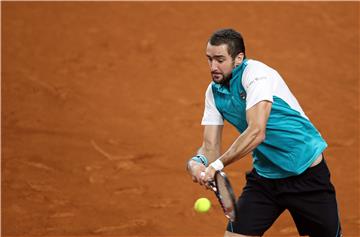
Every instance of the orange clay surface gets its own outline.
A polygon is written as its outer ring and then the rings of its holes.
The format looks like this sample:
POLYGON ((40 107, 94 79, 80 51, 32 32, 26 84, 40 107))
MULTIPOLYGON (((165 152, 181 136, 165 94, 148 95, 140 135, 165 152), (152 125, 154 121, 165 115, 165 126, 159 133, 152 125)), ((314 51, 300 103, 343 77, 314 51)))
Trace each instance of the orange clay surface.
MULTIPOLYGON (((218 28, 232 27, 242 32, 245 38, 248 57, 262 61, 279 71, 311 120, 329 144, 325 154, 337 192, 339 209, 345 236, 359 236, 359 84, 359 3, 309 2, 226 2, 134 2, 50 2, 44 3, 2 2, 2 48, 2 88, 1 92, 2 114, 1 134, 2 138, 2 236, 223 236, 226 220, 213 194, 191 181, 185 170, 185 163, 202 143, 202 128, 200 124, 203 110, 204 92, 211 79, 205 55, 205 45, 210 34, 218 28), (193 209, 194 201, 200 197, 210 198, 214 205, 208 214, 198 214, 193 209)), ((237 195, 241 193, 246 171, 251 169, 251 157, 247 157, 226 168, 237 195)), ((296 227, 286 211, 264 236, 297 236, 296 227)), ((223 145, 224 151, 239 134, 227 123, 224 128, 223 145)))

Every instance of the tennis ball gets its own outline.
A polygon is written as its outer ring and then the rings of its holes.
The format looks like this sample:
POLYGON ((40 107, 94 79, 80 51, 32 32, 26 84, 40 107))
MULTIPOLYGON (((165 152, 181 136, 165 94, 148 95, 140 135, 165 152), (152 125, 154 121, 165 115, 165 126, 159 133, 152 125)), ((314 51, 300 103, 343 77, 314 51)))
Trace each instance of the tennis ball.
POLYGON ((205 198, 201 198, 197 199, 194 205, 195 212, 196 211, 200 213, 204 213, 207 212, 210 208, 211 207, 211 203, 209 199, 205 198))

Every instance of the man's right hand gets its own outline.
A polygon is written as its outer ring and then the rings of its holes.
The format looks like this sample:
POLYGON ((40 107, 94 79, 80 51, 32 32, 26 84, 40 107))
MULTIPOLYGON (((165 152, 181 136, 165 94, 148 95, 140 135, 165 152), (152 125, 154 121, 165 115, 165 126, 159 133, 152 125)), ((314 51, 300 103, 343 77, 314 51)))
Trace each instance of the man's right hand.
POLYGON ((187 170, 190 175, 192 178, 193 182, 198 183, 201 185, 205 185, 201 177, 201 172, 205 172, 206 166, 204 166, 204 165, 192 160, 190 160, 187 165, 187 170))

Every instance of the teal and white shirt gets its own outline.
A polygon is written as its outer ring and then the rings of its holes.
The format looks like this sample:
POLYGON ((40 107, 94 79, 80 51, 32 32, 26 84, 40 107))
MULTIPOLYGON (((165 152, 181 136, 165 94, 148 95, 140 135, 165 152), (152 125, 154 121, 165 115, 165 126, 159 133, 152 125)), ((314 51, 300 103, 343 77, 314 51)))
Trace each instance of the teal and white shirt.
POLYGON ((229 85, 222 85, 211 82, 207 89, 205 99, 205 107, 202 121, 202 125, 223 125, 225 120, 237 128, 240 133, 244 132, 247 127, 246 115, 246 111, 261 101, 268 101, 272 102, 271 112, 267 123, 265 140, 253 150, 253 164, 255 169, 261 176, 269 178, 283 178, 300 174, 306 170, 324 150, 328 146, 323 138, 305 114, 294 96, 291 92, 278 72, 266 65, 258 61, 245 59, 242 64, 236 67, 232 72, 232 76, 229 85))

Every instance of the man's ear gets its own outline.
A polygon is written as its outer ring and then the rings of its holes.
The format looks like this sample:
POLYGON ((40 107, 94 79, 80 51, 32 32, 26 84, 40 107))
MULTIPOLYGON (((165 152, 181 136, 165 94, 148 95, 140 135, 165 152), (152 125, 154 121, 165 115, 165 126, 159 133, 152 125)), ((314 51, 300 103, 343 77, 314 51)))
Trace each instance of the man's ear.
POLYGON ((238 54, 235 59, 235 66, 236 66, 240 65, 243 61, 244 57, 244 52, 243 54, 242 52, 238 54))

